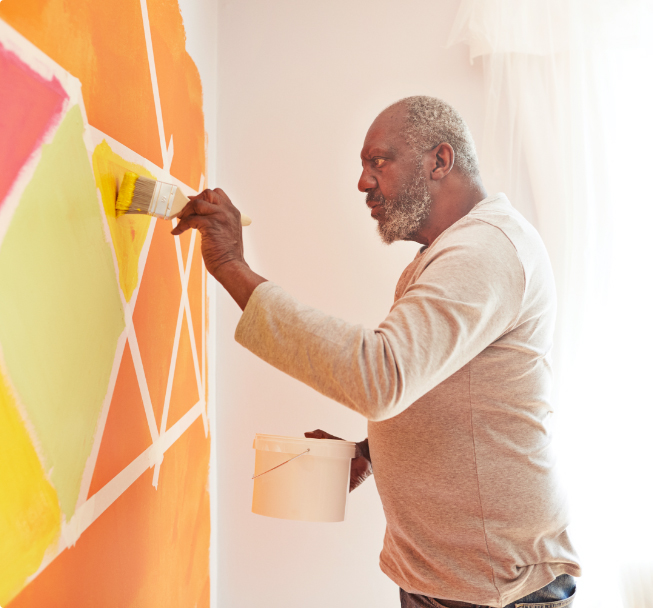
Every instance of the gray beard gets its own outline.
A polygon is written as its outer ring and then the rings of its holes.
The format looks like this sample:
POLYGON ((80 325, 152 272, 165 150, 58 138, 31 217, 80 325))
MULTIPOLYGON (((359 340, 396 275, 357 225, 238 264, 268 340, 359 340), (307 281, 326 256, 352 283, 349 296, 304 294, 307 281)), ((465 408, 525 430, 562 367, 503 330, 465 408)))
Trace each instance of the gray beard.
POLYGON ((377 230, 384 243, 389 244, 401 240, 412 240, 423 226, 431 211, 432 199, 427 187, 425 179, 421 172, 415 175, 411 183, 397 198, 387 199, 380 194, 375 196, 368 192, 367 200, 380 203, 384 210, 384 220, 378 221, 377 230))

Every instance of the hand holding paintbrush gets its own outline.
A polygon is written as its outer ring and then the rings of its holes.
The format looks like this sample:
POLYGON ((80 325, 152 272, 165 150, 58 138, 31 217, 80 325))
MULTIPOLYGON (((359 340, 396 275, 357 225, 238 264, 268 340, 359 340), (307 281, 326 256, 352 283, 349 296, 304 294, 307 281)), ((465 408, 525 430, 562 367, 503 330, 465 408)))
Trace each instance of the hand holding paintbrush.
POLYGON ((146 214, 162 219, 178 218, 179 223, 172 231, 172 235, 178 235, 191 228, 198 229, 201 235, 201 250, 206 268, 225 288, 243 310, 255 288, 267 280, 253 272, 245 262, 241 227, 251 224, 251 219, 238 211, 221 189, 206 190, 188 199, 177 186, 139 176, 132 172, 127 172, 123 179, 116 204, 116 215, 131 214, 146 214))
POLYGON ((178 215, 179 224, 172 230, 172 235, 178 235, 193 227, 201 233, 201 250, 205 265, 210 274, 216 278, 230 294, 243 310, 256 286, 268 280, 253 272, 245 261, 242 234, 242 216, 226 194, 220 189, 206 190, 191 199, 178 215))
MULTIPOLYGON (((140 176, 133 172, 125 172, 116 203, 116 214, 119 218, 122 214, 147 214, 162 219, 168 220, 177 217, 190 199, 182 193, 178 186, 140 176)), ((251 224, 251 218, 241 214, 241 225, 246 226, 251 224)))

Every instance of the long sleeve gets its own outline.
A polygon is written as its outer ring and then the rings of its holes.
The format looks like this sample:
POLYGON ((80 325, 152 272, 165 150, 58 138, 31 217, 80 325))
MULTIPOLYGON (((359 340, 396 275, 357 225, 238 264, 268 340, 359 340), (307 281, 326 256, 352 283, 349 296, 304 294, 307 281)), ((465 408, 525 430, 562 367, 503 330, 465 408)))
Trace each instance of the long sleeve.
POLYGON ((378 328, 370 329, 335 318, 298 302, 277 285, 267 282, 257 287, 245 309, 236 331, 236 340, 268 363, 373 421, 385 420, 397 415, 472 359, 511 328, 519 313, 525 286, 523 269, 513 244, 499 229, 480 220, 462 221, 446 232, 422 254, 411 281, 378 328))

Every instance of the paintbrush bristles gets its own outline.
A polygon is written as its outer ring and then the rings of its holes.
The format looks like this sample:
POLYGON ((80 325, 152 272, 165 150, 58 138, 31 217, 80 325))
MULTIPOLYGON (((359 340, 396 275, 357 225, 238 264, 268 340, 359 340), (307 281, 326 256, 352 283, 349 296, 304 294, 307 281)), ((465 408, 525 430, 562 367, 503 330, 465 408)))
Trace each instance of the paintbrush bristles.
POLYGON ((116 203, 116 216, 119 217, 124 214, 131 214, 148 213, 152 197, 155 189, 156 181, 145 177, 142 177, 133 172, 127 171, 123 177, 116 203))
POLYGON ((136 180, 138 179, 138 175, 133 172, 126 172, 123 178, 116 203, 116 216, 119 217, 129 210, 132 201, 136 180))
MULTIPOLYGON (((125 172, 116 203, 116 216, 120 217, 124 214, 147 214, 154 217, 166 220, 170 220, 178 216, 190 200, 177 185, 171 184, 140 176, 133 172, 125 172)), ((241 225, 246 226, 250 224, 252 219, 241 213, 241 225)))
POLYGON ((150 207, 156 184, 156 180, 140 176, 139 176, 135 183, 133 193, 131 204, 125 212, 129 214, 138 213, 148 213, 150 207))

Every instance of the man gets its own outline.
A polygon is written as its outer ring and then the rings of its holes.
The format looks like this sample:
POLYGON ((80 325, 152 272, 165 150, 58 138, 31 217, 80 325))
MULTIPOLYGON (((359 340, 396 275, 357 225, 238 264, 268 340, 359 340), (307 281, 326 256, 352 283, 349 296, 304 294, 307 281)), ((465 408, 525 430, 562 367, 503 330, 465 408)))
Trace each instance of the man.
POLYGON ((204 191, 184 208, 174 235, 195 227, 202 233, 202 252, 207 268, 244 310, 235 338, 262 359, 368 418, 369 452, 362 443, 353 473, 358 482, 370 472, 366 461, 373 463, 377 485, 388 523, 380 568, 400 586, 402 607, 441 606, 447 607, 536 605, 563 608, 572 604, 579 567, 566 533, 567 522, 563 497, 556 480, 550 433, 551 368, 549 363, 555 316, 555 287, 548 257, 539 235, 501 194, 487 197, 480 178, 474 144, 466 124, 452 107, 438 99, 420 96, 400 100, 378 116, 367 133, 361 156, 363 169, 359 184, 385 243, 409 239, 424 245, 398 281, 394 306, 375 331, 353 325, 299 304, 279 287, 254 273, 244 261, 239 214, 222 190, 204 191))

